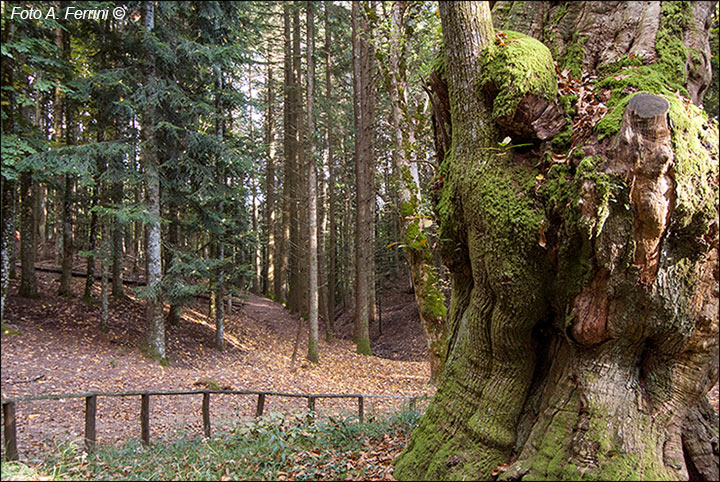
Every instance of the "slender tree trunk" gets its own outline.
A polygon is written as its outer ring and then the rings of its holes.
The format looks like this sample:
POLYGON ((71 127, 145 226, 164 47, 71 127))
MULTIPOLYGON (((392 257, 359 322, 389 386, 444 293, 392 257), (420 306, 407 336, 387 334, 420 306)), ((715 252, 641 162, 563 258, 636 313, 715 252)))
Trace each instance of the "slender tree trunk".
POLYGON ((275 129, 273 111, 275 100, 275 92, 273 82, 273 70, 271 62, 274 58, 270 47, 268 47, 266 78, 266 98, 267 102, 265 124, 265 142, 268 149, 266 161, 266 174, 265 179, 266 201, 265 215, 266 245, 265 270, 266 274, 264 284, 266 294, 277 298, 278 294, 275 271, 276 259, 276 236, 277 228, 275 224, 277 220, 276 209, 275 178, 275 158, 276 154, 275 139, 275 129))
POLYGON ((252 189, 252 193, 251 200, 252 204, 251 213, 251 220, 253 232, 257 234, 257 241, 253 246, 253 264, 252 291, 256 294, 261 294, 261 282, 262 278, 261 265, 260 261, 261 257, 259 253, 260 247, 259 222, 259 216, 257 190, 257 186, 256 182, 253 178, 251 181, 252 189))
POLYGON ((295 135, 297 179, 295 191, 296 213, 296 237, 292 238, 294 248, 295 270, 296 284, 290 287, 294 294, 292 308, 296 310, 302 315, 307 316, 309 312, 309 243, 307 227, 308 223, 308 189, 307 164, 309 160, 304 144, 306 129, 303 111, 301 34, 299 9, 297 5, 293 12, 293 65, 295 73, 295 97, 296 107, 294 112, 296 129, 295 135))
MULTIPOLYGON (((112 228, 112 296, 116 298, 124 298, 123 275, 123 260, 124 256, 122 239, 124 226, 115 221, 112 228)), ((123 181, 113 182, 111 189, 111 194, 113 202, 118 209, 122 206, 123 198, 123 181)), ((120 172, 123 168, 118 168, 116 172, 120 172)))
POLYGON ((62 233, 63 239, 63 252, 61 273, 59 290, 58 294, 61 296, 72 296, 71 282, 73 259, 74 252, 72 230, 72 202, 74 187, 74 182, 71 175, 64 175, 63 208, 63 229, 62 233))
POLYGON ((15 215, 14 206, 14 201, 16 186, 16 182, 10 181, 2 177, 2 229, 0 241, 1 245, 0 257, 1 269, 1 287, 0 312, 0 318, 3 316, 6 297, 9 287, 11 255, 10 257, 11 243, 15 243, 14 228, 13 219, 15 215))
POLYGON ((305 139, 305 150, 307 156, 308 202, 307 206, 308 212, 308 228, 309 285, 309 334, 307 359, 316 364, 319 359, 319 319, 318 264, 317 213, 317 185, 315 159, 314 136, 315 125, 313 116, 314 98, 314 14, 312 2, 306 2, 307 67, 306 86, 307 110, 307 129, 305 139))
MULTIPOLYGON (((345 196, 342 224, 343 238, 342 245, 344 254, 342 258, 343 272, 343 288, 341 292, 343 308, 348 309, 349 299, 354 296, 357 288, 356 283, 355 269, 356 263, 356 256, 351 255, 356 252, 355 243, 355 233, 354 229, 352 204, 349 196, 345 196)), ((345 174, 350 170, 348 165, 345 174)))
POLYGON ((101 228, 101 256, 100 254, 101 263, 101 330, 105 332, 109 331, 109 295, 110 293, 108 275, 108 266, 110 255, 109 243, 107 239, 107 229, 101 228))
POLYGON ((395 127, 394 137, 395 147, 393 154, 394 170, 397 174, 399 222, 407 259, 409 264, 415 298, 419 311, 421 324, 425 334, 430 359, 431 381, 436 382, 443 365, 447 341, 446 336, 447 325, 446 316, 445 297, 439 286, 439 277, 433 261, 433 252, 425 230, 429 213, 423 213, 420 186, 415 159, 414 137, 415 123, 411 115, 408 97, 408 87, 404 59, 408 56, 409 34, 406 24, 405 13, 408 6, 407 2, 400 1, 392 4, 390 14, 392 21, 392 28, 388 40, 389 59, 384 65, 389 84, 390 98, 392 102, 392 123, 395 127))
MULTIPOLYGON (((215 320, 217 311, 217 286, 218 279, 217 274, 217 270, 212 270, 210 275, 209 284, 209 293, 208 316, 209 320, 215 320)), ((208 248, 208 258, 217 258, 218 246, 216 235, 210 233, 210 240, 208 248)))
MULTIPOLYGON (((141 138, 143 142, 142 155, 146 182, 148 210, 153 219, 150 223, 146 239, 147 273, 147 281, 150 296, 147 300, 147 314, 148 330, 147 341, 152 354, 162 360, 166 360, 165 339, 165 329, 163 312, 162 295, 160 284, 162 273, 160 213, 160 176, 157 158, 157 147, 155 143, 155 115, 154 108, 151 104, 147 104, 141 120, 141 138)), ((148 36, 154 29, 154 2, 146 0, 143 4, 143 25, 148 36)), ((153 52, 146 52, 145 66, 145 88, 154 88, 155 61, 153 52)))
MULTIPOLYGON (((166 257, 165 267, 166 271, 166 276, 178 276, 175 274, 169 275, 167 272, 172 269, 175 259, 174 250, 178 250, 181 248, 179 240, 180 223, 177 203, 173 201, 168 202, 169 210, 168 216, 170 221, 168 229, 168 237, 169 249, 165 249, 166 257)), ((169 310, 167 317, 167 323, 172 326, 178 325, 182 317, 182 306, 178 301, 170 303, 169 310)))
MULTIPOLYGON (((15 238, 15 202, 17 186, 17 181, 5 178, 5 176, 0 175, 1 186, 0 191, 2 197, 1 206, 2 212, 1 216, 0 249, 0 318, 3 318, 6 297, 9 287, 10 276, 13 271, 15 238)), ((2 134, 8 136, 15 134, 15 117, 18 113, 13 89, 2 90, 2 110, 4 117, 2 124, 2 134)), ((2 80, 2 85, 13 85, 14 79, 14 61, 8 59, 0 65, 0 73, 2 80)), ((2 39, 3 43, 11 42, 15 28, 10 21, 2 31, 2 39)))
MULTIPOLYGON (((217 280, 215 292, 215 298, 216 302, 215 311, 216 336, 215 345, 218 350, 223 351, 225 347, 224 342, 224 331, 225 313, 223 300, 225 295, 224 290, 225 285, 224 274, 224 268, 220 267, 218 270, 217 280)), ((218 242, 218 259, 224 259, 224 243, 218 242)))
MULTIPOLYGON (((72 296, 71 284, 73 259, 74 250, 72 231, 72 204, 74 180, 70 174, 65 174, 64 179, 64 187, 62 201, 62 232, 63 242, 61 275, 58 294, 62 296, 72 296)), ((72 129, 73 119, 70 103, 64 103, 63 95, 59 88, 56 87, 54 111, 54 133, 57 142, 61 142, 63 135, 62 127, 63 119, 63 108, 65 112, 65 122, 66 126, 65 139, 66 144, 70 145, 74 142, 72 129)), ((70 39, 63 29, 57 27, 55 41, 57 46, 60 50, 63 57, 68 61, 70 56, 69 45, 70 39)))
POLYGON ((356 235, 355 330, 357 353, 371 355, 369 335, 369 324, 372 317, 370 273, 373 253, 372 244, 373 231, 372 204, 374 192, 372 182, 372 173, 374 105, 373 59, 374 55, 372 47, 366 36, 370 34, 366 13, 360 10, 368 7, 364 3, 354 2, 352 7, 353 33, 353 60, 355 84, 356 154, 356 191, 357 195, 356 210, 356 235))
MULTIPOLYGON (((96 257, 95 252, 97 248, 97 237, 99 226, 98 214, 93 209, 100 203, 101 189, 101 178, 105 170, 105 162, 98 156, 95 178, 95 183, 92 188, 91 215, 89 231, 89 235, 88 250, 90 253, 87 258, 86 276, 83 299, 89 302, 92 300, 92 291, 95 275, 95 265, 96 257)), ((97 142, 104 142, 104 129, 100 127, 97 133, 97 142)), ((102 115, 98 117, 102 120, 102 115)))
POLYGON ((336 224, 335 207, 336 201, 335 197, 334 174, 334 122, 332 112, 333 99, 332 92, 331 57, 331 36, 329 18, 329 10, 331 2, 324 2, 325 46, 326 122, 327 155, 328 175, 328 206, 327 210, 329 222, 328 249, 329 262, 327 280, 326 339, 329 343, 333 340, 336 298, 336 224))
MULTIPOLYGON (((133 266, 132 270, 133 274, 137 274, 138 268, 138 263, 141 253, 143 229, 141 221, 135 221, 134 225, 133 234, 133 266)), ((136 187, 134 195, 135 195, 135 203, 138 204, 141 202, 142 198, 141 189, 138 187, 136 187)))
POLYGON ((32 173, 25 171, 20 174, 20 204, 21 208, 20 219, 20 240, 21 262, 21 282, 19 290, 19 295, 25 297, 38 297, 36 276, 35 274, 36 250, 34 230, 34 216, 32 190, 32 173))
POLYGON ((282 266, 280 272, 283 288, 284 299, 286 299, 288 308, 296 310, 296 302, 294 298, 297 282, 297 274, 295 253, 297 240, 297 219, 296 186, 297 182, 296 147, 296 134, 297 128, 295 111, 296 107, 296 81, 293 66, 293 44, 291 30, 291 13, 292 5, 288 2, 283 4, 284 14, 284 46, 285 50, 284 69, 285 90, 284 109, 284 150, 285 156, 283 198, 283 252, 282 266))

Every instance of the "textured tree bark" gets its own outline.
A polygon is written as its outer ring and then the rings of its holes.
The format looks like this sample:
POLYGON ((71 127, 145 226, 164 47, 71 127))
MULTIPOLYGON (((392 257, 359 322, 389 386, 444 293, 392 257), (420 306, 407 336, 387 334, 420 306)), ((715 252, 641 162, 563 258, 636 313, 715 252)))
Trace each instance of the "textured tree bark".
POLYGON ((273 55, 269 46, 268 48, 268 63, 266 73, 266 98, 267 102, 265 124, 265 142, 268 148, 266 164, 265 189, 266 193, 265 221, 266 231, 265 277, 264 284, 265 294, 277 297, 275 269, 276 257, 276 235, 277 227, 275 181, 275 128, 273 110, 275 99, 275 92, 273 82, 273 68, 271 62, 273 55))
POLYGON ((297 174, 296 196, 297 214, 297 235, 294 239, 296 266, 296 285, 290 288, 295 292, 295 300, 294 309, 306 317, 309 313, 309 240, 307 227, 309 211, 308 195, 309 185, 307 165, 310 161, 305 142, 307 131, 305 120, 303 104, 303 78, 301 42, 302 37, 300 23, 300 10, 298 5, 293 14, 293 64, 295 73, 296 101, 296 107, 295 114, 296 118, 297 174))
MULTIPOLYGON (((174 260, 174 250, 180 249, 179 236, 180 226, 178 214, 178 208, 177 203, 170 201, 168 204, 168 216, 170 223, 168 227, 168 237, 169 249, 165 249, 165 268, 166 272, 172 268, 174 260)), ((175 302, 171 302, 169 308, 167 319, 167 323, 172 326, 178 325, 182 317, 182 304, 175 302)))
POLYGON ((37 254, 34 231, 34 227, 35 221, 34 217, 32 189, 32 173, 25 171, 20 174, 20 204, 21 208, 20 217, 20 241, 21 263, 21 282, 19 290, 19 295, 25 297, 36 297, 38 296, 35 272, 35 265, 37 254))
POLYGON ((390 14, 393 25, 392 33, 389 38, 389 60, 386 73, 390 83, 390 97, 393 103, 392 117, 395 128, 395 149, 393 153, 394 169, 397 177, 399 221, 406 257, 410 266, 415 298, 419 311, 421 324, 425 334, 430 359, 431 381, 436 382, 443 365, 447 340, 446 335, 447 324, 446 317, 445 297, 438 285, 439 278, 433 264, 433 253, 425 229, 428 218, 422 214, 420 207, 422 203, 419 180, 415 161, 415 122, 411 115, 407 94, 408 90, 405 60, 410 43, 408 39, 409 34, 404 15, 408 6, 407 2, 396 2, 392 4, 390 14))
POLYGON ((315 127, 313 110, 314 106, 314 11, 312 2, 306 2, 306 49, 307 61, 306 92, 307 106, 306 113, 307 119, 304 151, 307 153, 307 168, 308 192, 307 203, 308 219, 307 228, 308 236, 309 280, 308 284, 309 306, 308 318, 309 322, 309 334, 307 359, 314 363, 318 363, 319 357, 319 298, 318 275, 318 248, 317 181, 315 161, 315 152, 314 133, 315 127))
POLYGON ((282 221, 281 235, 278 239, 278 263, 275 270, 277 278, 276 293, 279 300, 288 300, 288 278, 287 274, 290 267, 290 242, 292 231, 292 217, 293 209, 292 200, 294 185, 293 172, 294 164, 292 112, 293 104, 293 91, 292 87, 294 80, 292 66, 292 54, 290 24, 290 4, 286 2, 283 7, 284 41, 284 82, 285 88, 283 98, 283 130, 284 134, 283 143, 283 149, 285 161, 283 167, 282 221))
MULTIPOLYGON (((0 193, 2 197, 1 206, 2 212, 1 216, 0 249, 0 318, 3 317, 6 296, 8 291, 15 243, 15 219, 16 215, 15 202, 17 187, 17 181, 0 175, 0 193)), ((12 135, 15 130, 15 118, 17 111, 15 97, 13 90, 7 90, 2 93, 2 111, 5 117, 2 123, 2 135, 12 135)), ((14 73, 14 61, 5 61, 0 66, 0 73, 3 85, 13 85, 14 73)), ((2 32, 2 39, 4 43, 8 42, 12 39, 14 32, 14 25, 8 25, 2 32)))
POLYGON ((63 209, 63 218, 62 222, 63 226, 62 234, 63 240, 63 247, 62 266, 58 294, 62 296, 72 296, 71 281, 71 275, 73 260, 74 249, 72 231, 72 201, 74 189, 74 182, 71 175, 66 174, 64 177, 64 186, 62 203, 63 209))
MULTIPOLYGON (((71 274, 73 258, 72 219, 73 180, 71 174, 65 174, 64 179, 64 188, 62 198, 62 253, 61 262, 62 270, 60 278, 58 294, 62 296, 71 296, 71 274)), ((70 111, 70 106, 64 103, 64 97, 60 89, 56 87, 53 109, 53 126, 55 141, 61 144, 64 136, 67 146, 73 142, 71 128, 72 121, 70 111), (63 115, 65 115, 66 132, 63 132, 63 115)), ((69 38, 65 38, 68 34, 61 28, 57 28, 55 32, 55 43, 63 57, 67 60, 69 56, 69 48, 65 50, 66 46, 69 46, 69 38)))
MULTIPOLYGON (((224 269, 221 266, 218 271, 216 286, 214 291, 216 303, 215 310, 215 316, 216 334, 215 343, 216 347, 219 351, 223 351, 225 347, 224 337, 225 308, 223 303, 225 291, 224 269)), ((218 244, 218 259, 221 260, 224 258, 224 243, 220 242, 218 244)))
POLYGON ((299 90, 301 81, 299 15, 298 11, 292 5, 287 7, 290 13, 292 25, 288 24, 289 53, 290 57, 289 64, 291 74, 287 88, 289 92, 288 123, 288 153, 287 157, 289 180, 289 212, 290 234, 288 240, 289 263, 288 270, 288 308, 292 311, 300 311, 301 274, 299 267, 301 240, 300 217, 300 203, 302 179, 301 162, 301 148, 298 137, 301 105, 299 99, 301 95, 299 90))
MULTIPOLYGON (((150 297, 146 301, 146 316, 148 324, 147 342, 152 355, 156 356, 162 360, 166 359, 165 332, 162 297, 160 284, 162 276, 161 240, 160 217, 160 176, 155 142, 154 109, 151 105, 147 105, 141 119, 141 136, 143 142, 142 157, 145 170, 148 210, 153 219, 149 224, 146 240, 147 272, 147 280, 150 297)), ((146 0, 143 4, 143 25, 148 35, 154 30, 154 3, 146 0)), ((145 71, 146 86, 151 88, 154 82, 155 68, 154 56, 149 52, 146 60, 145 71)))
POLYGON ((364 11, 365 5, 355 1, 352 6, 353 40, 353 64, 356 134, 355 167, 357 200, 356 205, 355 316, 355 339, 358 353, 371 355, 369 335, 369 323, 371 318, 370 293, 370 265, 373 254, 372 249, 373 222, 372 213, 372 197, 374 193, 372 182, 372 162, 374 133, 373 128, 374 109, 373 54, 371 45, 366 37, 369 33, 368 21, 364 11))
POLYGON ((1 259, 0 264, 1 295, 0 302, 0 318, 4 312, 5 301, 9 286, 10 272, 10 259, 11 243, 15 243, 14 232, 14 226, 13 219, 15 215, 14 208, 14 197, 17 183, 3 178, 1 191, 2 199, 2 222, 0 236, 1 249, 0 254, 1 259))
MULTIPOLYGON (((122 279, 123 271, 122 261, 124 256, 122 239, 123 233, 123 226, 118 223, 114 223, 112 230, 112 296, 116 298, 124 298, 124 291, 122 279)), ((121 181, 112 183, 111 192, 111 196, 114 203, 118 206, 122 206, 123 194, 123 183, 121 181)))
POLYGON ((555 51, 561 71, 574 62, 588 84, 592 75, 610 76, 596 82, 624 99, 601 120, 587 120, 594 128, 583 131, 582 114, 574 118, 571 143, 556 162, 542 162, 542 155, 559 156, 538 132, 520 132, 512 120, 533 95, 555 104, 555 70, 550 51, 531 38, 513 34, 495 35, 487 3, 444 2, 439 5, 445 39, 446 78, 451 122, 450 142, 441 170, 443 181, 437 207, 445 260, 452 274, 451 331, 446 367, 435 397, 396 465, 396 479, 602 480, 680 480, 717 478, 717 421, 708 411, 705 395, 718 379, 718 262, 717 125, 709 125, 706 116, 672 87, 681 78, 687 93, 704 91, 689 57, 674 63, 662 46, 668 30, 685 25, 684 39, 702 34, 695 4, 643 4, 643 15, 629 22, 616 20, 630 12, 630 4, 603 5, 599 2, 535 3, 530 7, 498 1, 496 23, 543 38, 566 22, 576 28, 576 38, 585 36, 584 58, 570 60, 570 45, 555 51), (534 91, 524 92, 509 108, 498 100, 533 75, 547 79, 534 91), (627 52, 617 45, 656 52, 629 69, 612 61, 627 52), (497 83, 497 74, 513 62, 492 63, 514 49, 526 52, 515 60, 522 70, 497 83), (530 149, 502 149, 497 143, 506 136, 527 136, 530 149), (656 74, 657 86, 616 85, 638 73, 645 79, 656 74), (605 138, 597 127, 612 120, 617 124, 605 138), (569 149, 582 149, 583 154, 568 157, 569 149))
POLYGON ((327 278, 326 341, 331 342, 334 336, 334 327, 336 296, 336 222, 335 207, 336 201, 334 181, 334 155, 335 139, 331 115, 333 102, 330 47, 331 35, 329 20, 329 9, 332 3, 327 1, 324 4, 325 46, 326 122, 327 155, 328 175, 328 233, 328 273, 327 278))
MULTIPOLYGON (((84 290, 83 299, 89 302, 93 299, 92 292, 95 276, 95 262, 96 258, 95 253, 97 246, 97 240, 99 225, 98 214, 92 211, 90 220, 88 250, 90 253, 87 258, 86 273, 86 278, 84 290)), ((91 209, 99 205, 101 193, 101 177, 105 170, 105 162, 99 156, 96 162, 96 168, 95 183, 92 188, 91 209)), ((104 128, 99 128, 97 132, 97 142, 104 142, 104 128)), ((102 116, 98 115, 99 124, 102 124, 102 116)))

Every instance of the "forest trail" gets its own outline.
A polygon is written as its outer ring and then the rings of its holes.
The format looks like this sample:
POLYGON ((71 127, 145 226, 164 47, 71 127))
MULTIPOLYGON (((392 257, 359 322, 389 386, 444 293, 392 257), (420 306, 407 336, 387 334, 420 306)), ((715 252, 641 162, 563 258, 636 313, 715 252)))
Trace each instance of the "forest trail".
MULTIPOLYGON (((144 306, 135 296, 134 287, 126 286, 127 299, 110 299, 110 329, 106 334, 99 329, 101 307, 83 302, 77 296, 69 299, 57 296, 57 275, 38 272, 40 299, 25 299, 17 296, 18 282, 11 282, 4 320, 5 328, 11 332, 2 336, 2 397, 92 391, 199 389, 203 380, 210 380, 222 387, 302 393, 353 393, 407 395, 433 394, 435 388, 428 385, 429 367, 427 361, 407 361, 357 355, 353 341, 338 336, 330 345, 321 336, 319 365, 306 362, 307 330, 304 326, 295 366, 289 367, 299 320, 280 304, 254 295, 249 295, 241 306, 237 301, 226 321, 226 350, 220 353, 213 347, 214 325, 208 317, 208 301, 201 298, 185 309, 181 323, 167 327, 167 343, 170 366, 164 367, 143 355, 141 347, 145 336, 144 306)), ((21 457, 31 457, 63 440, 81 441, 84 425, 84 399, 24 402, 17 405, 18 447, 21 457)), ((202 433, 201 395, 151 398, 151 440, 180 437, 173 430, 187 428, 190 436, 202 433)), ((98 444, 116 443, 140 436, 139 397, 99 398, 97 413, 98 444)), ((211 414, 214 434, 221 422, 254 415, 256 396, 212 395, 211 414)), ((304 410, 306 400, 267 397, 265 412, 304 410)), ((316 407, 320 413, 335 414, 355 411, 355 400, 320 400, 316 407)), ((366 414, 399 407, 400 401, 381 400, 366 404, 366 414)), ((73 293, 81 293, 85 279, 73 278, 73 293)), ((389 315, 385 319, 387 334, 393 331, 389 315)), ((396 355, 406 358, 405 347, 395 350, 396 355)), ((100 297, 97 282, 94 295, 100 297)))

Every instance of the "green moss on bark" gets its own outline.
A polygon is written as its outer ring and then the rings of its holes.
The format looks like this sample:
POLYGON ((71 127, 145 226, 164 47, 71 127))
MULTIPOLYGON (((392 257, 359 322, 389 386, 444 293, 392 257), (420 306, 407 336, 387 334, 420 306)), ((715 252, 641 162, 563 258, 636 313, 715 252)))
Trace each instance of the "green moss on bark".
POLYGON ((687 76, 688 49, 683 45, 683 32, 692 20, 692 12, 689 2, 681 1, 679 2, 662 2, 660 26, 657 33, 655 45, 658 57, 657 68, 659 72, 663 74, 665 78, 674 83, 686 84, 687 76))
POLYGON ((670 103, 669 117, 671 124, 672 144, 675 158, 674 165, 677 198, 673 217, 674 229, 687 229, 692 224, 696 224, 695 229, 697 235, 705 234, 711 221, 717 218, 718 194, 717 178, 718 174, 718 125, 716 120, 710 121, 704 111, 691 103, 685 102, 673 95, 665 97, 670 103))
POLYGON ((481 87, 497 93, 493 103, 493 118, 512 117, 519 102, 526 95, 537 95, 553 102, 557 94, 557 81, 555 69, 551 53, 546 46, 534 38, 515 32, 507 31, 503 46, 499 48, 487 49, 483 51, 482 56, 483 65, 482 70, 481 87))
POLYGON ((371 351, 369 339, 365 338, 358 340, 357 345, 356 351, 358 354, 369 355, 367 356, 372 356, 372 351, 371 351))
POLYGON ((561 69, 568 69, 574 78, 580 78, 582 74, 584 58, 584 46, 590 36, 586 35, 579 35, 575 32, 572 37, 571 40, 563 52, 558 62, 561 69))

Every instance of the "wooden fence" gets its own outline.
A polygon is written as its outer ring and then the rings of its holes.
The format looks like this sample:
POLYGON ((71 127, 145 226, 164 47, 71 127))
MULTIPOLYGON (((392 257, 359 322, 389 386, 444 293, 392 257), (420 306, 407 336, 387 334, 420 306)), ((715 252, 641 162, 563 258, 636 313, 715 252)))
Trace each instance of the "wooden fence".
POLYGON ((20 401, 55 400, 75 398, 85 398, 85 431, 84 435, 85 447, 89 452, 95 449, 96 441, 96 410, 98 397, 116 397, 141 396, 140 424, 141 428, 141 439, 144 444, 150 444, 150 397, 154 396, 203 394, 202 408, 203 431, 205 437, 210 437, 211 432, 210 415, 210 394, 257 395, 256 417, 263 415, 266 396, 272 396, 296 398, 307 398, 308 408, 311 412, 315 412, 315 400, 322 398, 356 398, 358 405, 358 417, 360 421, 364 421, 364 405, 365 399, 375 398, 396 399, 410 399, 410 409, 415 409, 417 400, 425 396, 382 395, 362 394, 307 394, 246 390, 172 390, 164 391, 91 392, 83 393, 39 395, 7 398, 2 400, 2 411, 4 422, 5 456, 6 460, 18 460, 16 412, 16 406, 20 401))

